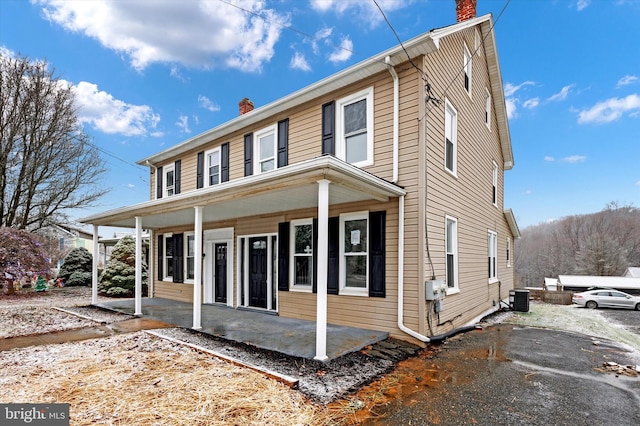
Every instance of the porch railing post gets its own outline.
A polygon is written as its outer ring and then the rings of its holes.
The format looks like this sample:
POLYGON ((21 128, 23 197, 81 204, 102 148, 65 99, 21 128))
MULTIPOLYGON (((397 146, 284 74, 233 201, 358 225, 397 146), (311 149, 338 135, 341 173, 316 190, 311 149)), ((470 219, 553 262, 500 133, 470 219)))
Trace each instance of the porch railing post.
POLYGON ((202 328, 201 323, 202 286, 202 264, 203 246, 202 223, 202 214, 203 208, 200 206, 195 206, 195 217, 194 232, 195 236, 194 261, 194 279, 193 310, 193 329, 198 330, 202 328))
MULTIPOLYGON (((98 304, 98 276, 99 250, 99 239, 98 226, 93 224, 93 251, 92 274, 92 305, 98 304)), ((106 250, 105 252, 105 260, 106 258, 106 250)))
POLYGON ((142 304, 141 300, 142 296, 142 229, 142 218, 136 215, 135 220, 136 227, 135 250, 135 308, 134 315, 142 315, 142 304))
POLYGON ((328 254, 328 219, 329 197, 329 187, 330 181, 324 179, 318 181, 318 221, 317 282, 317 303, 316 326, 316 354, 314 359, 321 360, 325 360, 328 358, 326 353, 327 339, 326 328, 327 330, 327 276, 328 254))

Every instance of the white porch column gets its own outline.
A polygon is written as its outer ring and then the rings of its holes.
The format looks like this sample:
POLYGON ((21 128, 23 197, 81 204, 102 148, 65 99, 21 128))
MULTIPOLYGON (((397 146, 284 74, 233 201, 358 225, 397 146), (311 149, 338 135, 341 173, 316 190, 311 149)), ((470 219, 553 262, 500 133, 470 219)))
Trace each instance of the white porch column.
POLYGON ((98 275, 99 253, 99 241, 98 226, 93 224, 93 252, 92 275, 92 299, 91 304, 94 305, 98 303, 98 275))
POLYGON ((327 278, 328 256, 328 231, 329 187, 330 181, 324 179, 318 181, 318 221, 317 284, 317 303, 316 326, 316 354, 314 359, 321 360, 325 360, 328 358, 326 353, 327 335, 326 331, 327 325, 327 278))
POLYGON ((135 308, 134 315, 142 315, 142 304, 141 300, 142 294, 142 218, 136 215, 135 220, 136 227, 135 248, 135 308))
POLYGON ((202 216, 203 208, 200 206, 195 206, 195 218, 194 231, 195 235, 194 262, 194 276, 193 315, 193 329, 197 330, 201 329, 201 315, 202 293, 202 260, 203 246, 202 223, 202 216))

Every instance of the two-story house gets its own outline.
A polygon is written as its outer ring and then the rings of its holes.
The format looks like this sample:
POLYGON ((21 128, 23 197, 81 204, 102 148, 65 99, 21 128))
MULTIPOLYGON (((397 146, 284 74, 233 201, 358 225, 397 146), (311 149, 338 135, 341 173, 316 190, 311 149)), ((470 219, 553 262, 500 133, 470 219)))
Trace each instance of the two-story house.
MULTIPOLYGON (((504 172, 514 165, 492 16, 475 17, 475 0, 459 0, 457 24, 435 29, 255 110, 248 99, 241 100, 239 117, 138 162, 150 168, 150 201, 83 218, 97 230, 102 225, 150 230, 150 296, 193 303, 194 328, 200 328, 200 310, 203 303, 273 312, 285 317, 311 320, 317 323, 316 359, 325 359, 326 323, 385 331, 398 338, 427 342, 431 336, 451 331, 497 308, 513 286, 513 244, 519 233, 512 211, 503 209, 504 172)), ((140 313, 140 291, 136 296, 136 312, 140 313)))

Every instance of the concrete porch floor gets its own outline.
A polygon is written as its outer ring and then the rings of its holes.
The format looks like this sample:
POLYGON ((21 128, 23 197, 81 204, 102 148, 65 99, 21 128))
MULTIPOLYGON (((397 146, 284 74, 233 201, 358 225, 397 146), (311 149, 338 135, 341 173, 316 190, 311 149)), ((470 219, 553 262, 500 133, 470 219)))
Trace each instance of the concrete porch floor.
MULTIPOLYGON (((200 332, 226 339, 293 356, 311 359, 315 357, 316 323, 312 321, 286 318, 264 312, 241 309, 235 309, 222 305, 203 304, 202 309, 202 328, 200 332)), ((327 355, 329 360, 351 352, 357 351, 368 345, 386 339, 389 334, 385 332, 327 324, 327 355)), ((158 298, 142 298, 142 317, 161 321, 185 328, 191 328, 193 324, 193 304, 158 298)), ((129 314, 134 314, 134 299, 101 302, 95 306, 129 314)))

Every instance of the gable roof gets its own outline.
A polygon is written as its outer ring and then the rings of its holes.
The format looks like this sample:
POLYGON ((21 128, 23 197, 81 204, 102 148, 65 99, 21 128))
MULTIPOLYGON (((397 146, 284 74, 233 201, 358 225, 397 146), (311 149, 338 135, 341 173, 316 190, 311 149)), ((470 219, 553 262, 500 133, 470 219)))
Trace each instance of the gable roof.
POLYGON ((640 278, 640 267, 628 267, 624 275, 625 277, 629 277, 640 278))
POLYGON ((558 279, 558 283, 563 286, 574 287, 582 287, 587 288, 591 287, 612 288, 621 290, 630 289, 640 289, 640 278, 636 278, 613 276, 594 276, 572 275, 559 275, 558 279))
POLYGON ((286 96, 233 119, 153 155, 146 157, 136 163, 140 165, 156 165, 216 139, 220 138, 272 116, 347 86, 368 77, 387 70, 388 65, 394 66, 407 61, 407 54, 411 59, 436 51, 442 38, 459 31, 480 25, 484 43, 491 83, 491 95, 494 100, 505 171, 511 169, 514 163, 501 75, 491 13, 442 28, 432 30, 347 68, 286 96))

